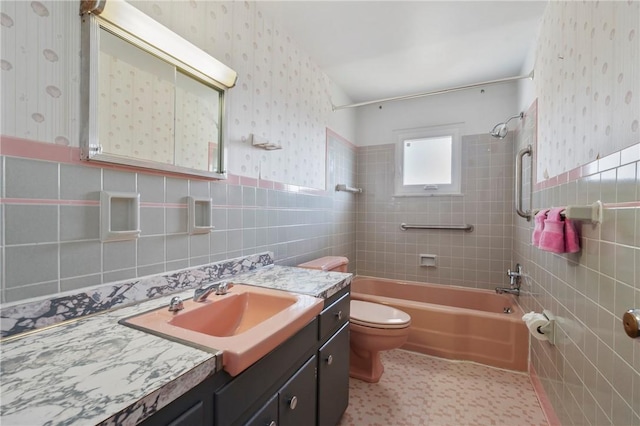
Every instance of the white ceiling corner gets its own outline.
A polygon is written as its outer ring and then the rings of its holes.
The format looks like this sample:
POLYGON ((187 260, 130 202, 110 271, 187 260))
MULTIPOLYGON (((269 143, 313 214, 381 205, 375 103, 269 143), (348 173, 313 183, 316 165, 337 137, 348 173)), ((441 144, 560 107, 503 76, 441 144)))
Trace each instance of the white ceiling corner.
POLYGON ((547 2, 542 1, 261 1, 258 7, 292 36, 296 44, 356 103, 389 97, 406 95, 526 74, 522 69, 525 59, 535 37, 547 2))

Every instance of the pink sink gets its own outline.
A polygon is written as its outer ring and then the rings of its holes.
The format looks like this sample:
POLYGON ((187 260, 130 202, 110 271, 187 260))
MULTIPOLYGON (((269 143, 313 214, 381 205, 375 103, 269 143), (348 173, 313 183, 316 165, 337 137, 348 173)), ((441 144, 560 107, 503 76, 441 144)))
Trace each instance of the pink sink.
POLYGON ((323 300, 309 296, 264 288, 235 284, 226 295, 211 295, 204 302, 184 301, 184 309, 176 313, 170 312, 166 307, 141 314, 121 321, 126 325, 201 348, 208 350, 223 350, 222 360, 224 368, 230 375, 235 376, 292 336, 321 312, 323 300))

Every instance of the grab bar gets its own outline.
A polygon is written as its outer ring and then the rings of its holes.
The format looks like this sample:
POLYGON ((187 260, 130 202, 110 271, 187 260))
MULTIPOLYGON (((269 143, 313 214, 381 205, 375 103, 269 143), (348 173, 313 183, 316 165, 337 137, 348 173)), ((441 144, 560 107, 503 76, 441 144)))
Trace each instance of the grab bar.
MULTIPOLYGON (((515 209, 517 214, 522 217, 529 221, 531 220, 532 216, 531 210, 523 211, 522 206, 522 163, 524 155, 528 155, 532 158, 532 149, 531 144, 519 151, 516 157, 515 172, 515 209)), ((533 162, 531 165, 531 171, 533 168, 533 162)), ((530 189, 530 199, 532 194, 530 189)))
POLYGON ((470 224, 460 225, 418 225, 401 223, 400 228, 404 231, 408 229, 428 229, 451 230, 463 230, 468 232, 472 232, 474 230, 474 226, 470 224))
POLYGON ((335 191, 340 191, 352 193, 361 193, 363 192, 362 188, 352 187, 345 184, 337 184, 335 188, 335 191))

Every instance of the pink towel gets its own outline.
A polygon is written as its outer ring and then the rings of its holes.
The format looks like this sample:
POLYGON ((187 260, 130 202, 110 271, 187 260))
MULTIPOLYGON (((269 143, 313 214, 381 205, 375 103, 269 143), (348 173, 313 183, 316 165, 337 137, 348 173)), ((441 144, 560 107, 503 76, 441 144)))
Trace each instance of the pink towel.
POLYGON ((580 251, 579 237, 574 223, 569 219, 565 218, 564 222, 565 222, 564 230, 565 238, 565 252, 570 253, 574 253, 580 251))
POLYGON ((547 218, 544 222, 544 228, 541 234, 539 244, 540 249, 556 253, 561 253, 565 252, 565 246, 564 223, 561 219, 560 213, 563 209, 562 207, 560 208, 552 208, 547 215, 547 218))
POLYGON ((539 247, 540 237, 544 229, 544 222, 547 217, 547 213, 549 212, 549 209, 543 209, 538 212, 535 216, 534 221, 535 222, 534 229, 532 236, 532 243, 534 247, 539 247))
POLYGON ((561 207, 539 212, 535 218, 536 224, 533 237, 534 243, 536 236, 536 230, 542 227, 539 237, 539 242, 538 246, 540 249, 556 253, 574 253, 580 251, 579 237, 575 225, 571 220, 562 218, 561 213, 565 208, 561 207), (540 217, 542 212, 546 213, 546 219, 541 226, 539 223, 540 217))

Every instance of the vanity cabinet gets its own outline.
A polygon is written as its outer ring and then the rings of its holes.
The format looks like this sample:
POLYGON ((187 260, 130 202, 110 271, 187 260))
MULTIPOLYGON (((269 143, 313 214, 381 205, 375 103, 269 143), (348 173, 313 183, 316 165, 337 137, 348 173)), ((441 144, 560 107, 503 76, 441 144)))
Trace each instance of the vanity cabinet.
POLYGON ((224 371, 218 372, 143 422, 144 426, 193 426, 208 425, 297 426, 308 425, 335 426, 347 407, 349 395, 349 287, 325 300, 325 308, 314 320, 285 342, 234 378, 224 371))

